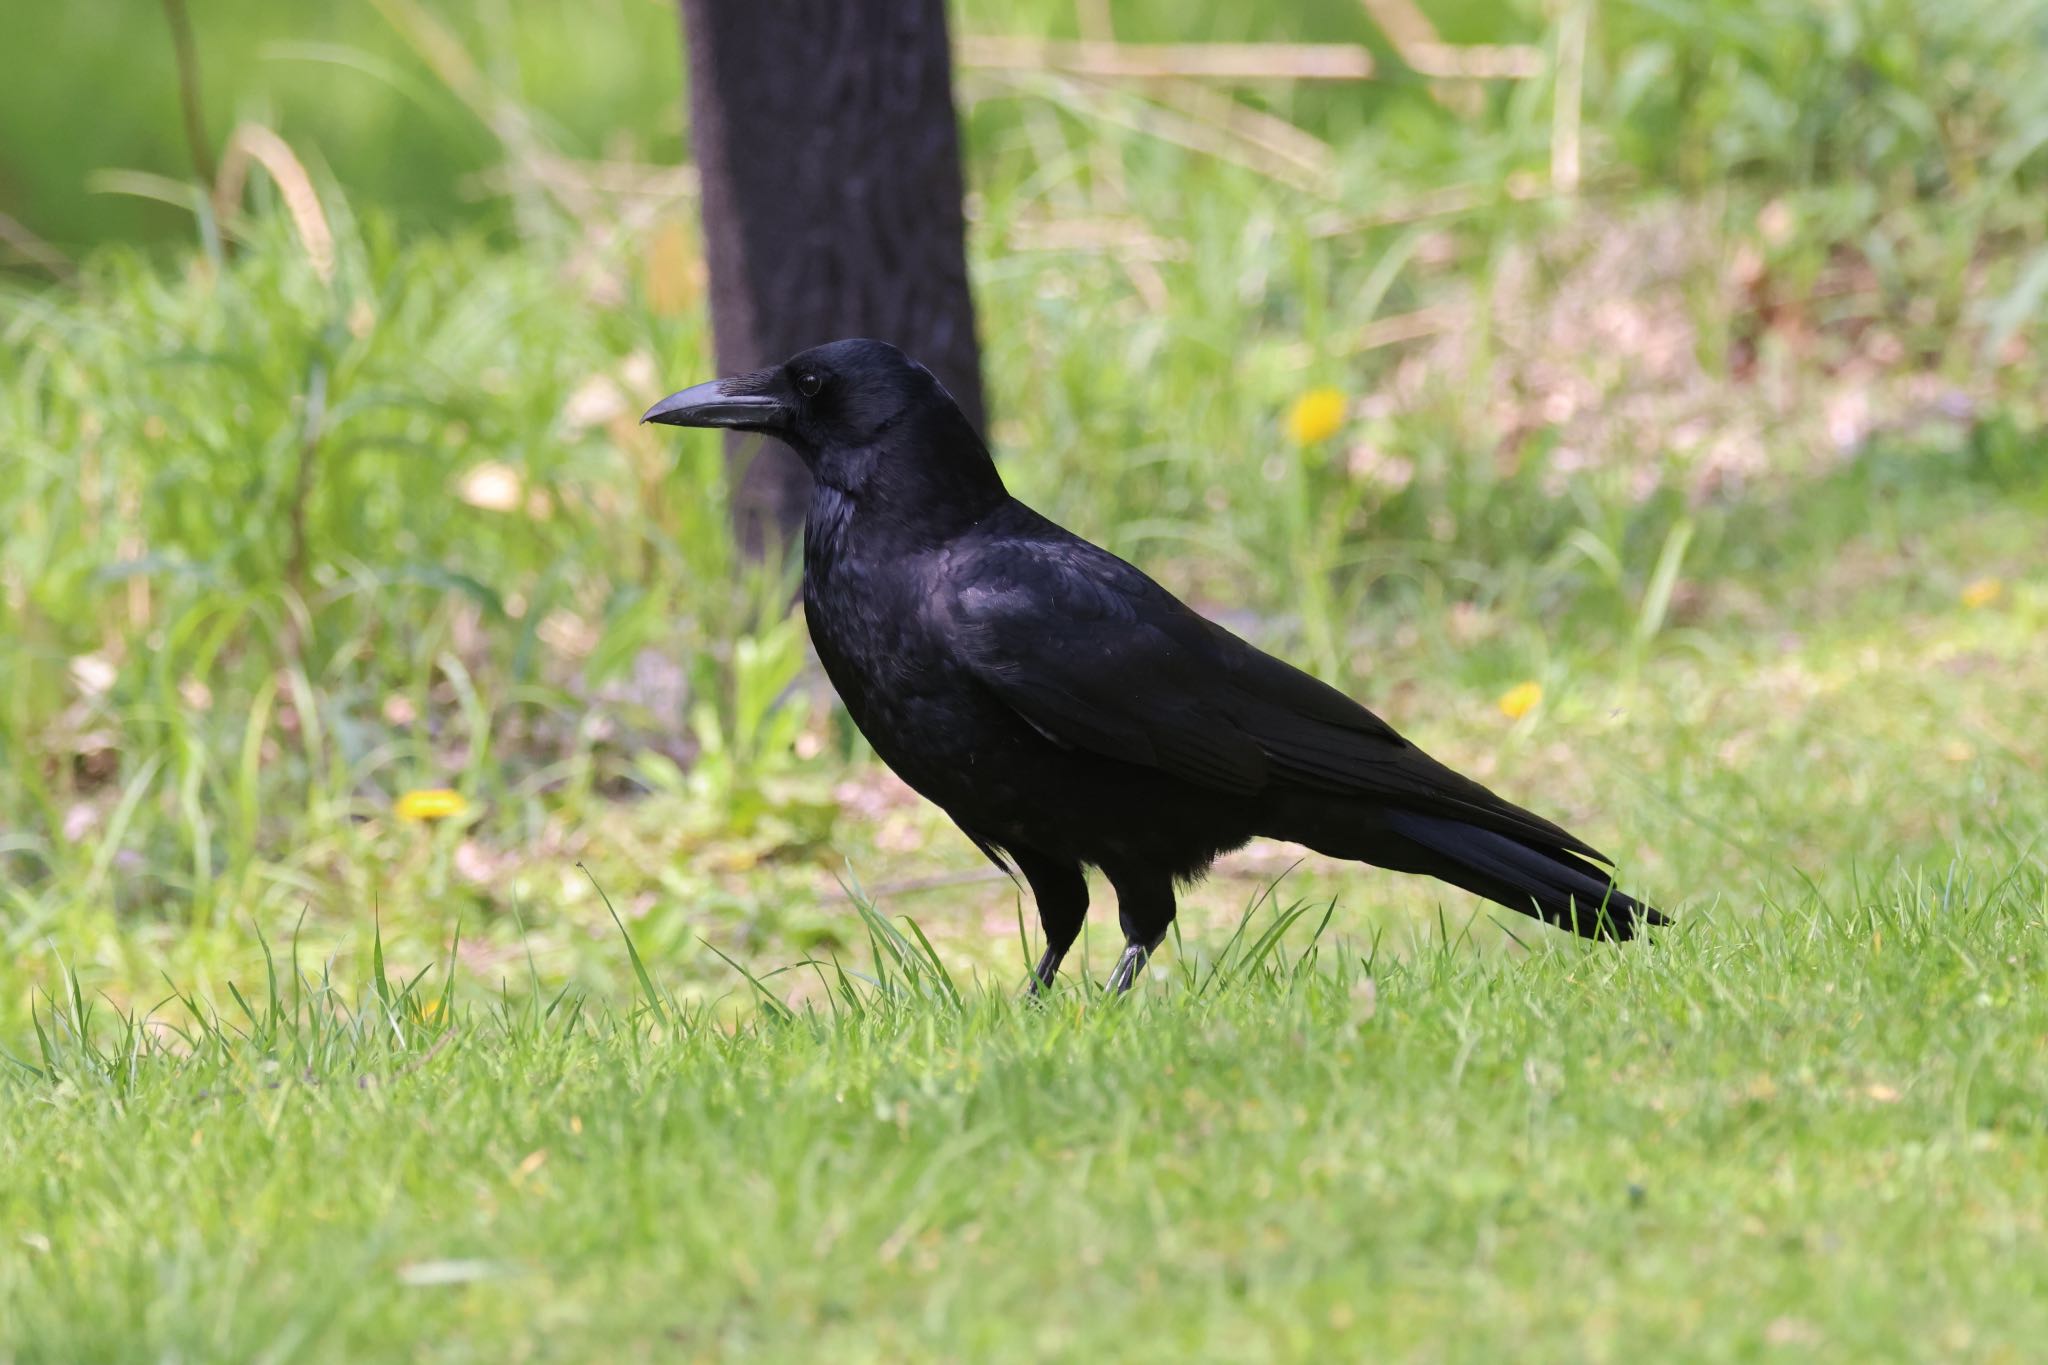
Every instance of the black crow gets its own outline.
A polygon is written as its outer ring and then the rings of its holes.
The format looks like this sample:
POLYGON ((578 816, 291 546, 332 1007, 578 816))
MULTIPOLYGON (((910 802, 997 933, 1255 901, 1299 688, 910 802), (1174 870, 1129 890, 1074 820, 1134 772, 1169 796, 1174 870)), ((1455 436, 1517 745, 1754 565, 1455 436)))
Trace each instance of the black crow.
POLYGON ((1113 987, 1127 990, 1176 917, 1176 885, 1198 878, 1218 855, 1260 836, 1299 842, 1325 854, 1433 877, 1587 937, 1625 939, 1666 917, 1615 888, 1596 849, 1435 761, 1353 700, 1203 618, 1129 563, 1063 529, 1010 496, 983 442, 935 376, 891 345, 852 338, 809 349, 780 365, 686 389, 655 404, 643 421, 759 432, 790 445, 815 478, 805 529, 803 597, 809 630, 827 673, 872 747, 908 784, 941 807, 989 859, 1030 884, 1047 940, 1036 983, 1049 985, 1087 914, 1086 865, 1100 868, 1116 891, 1126 946, 1111 976, 1113 987))

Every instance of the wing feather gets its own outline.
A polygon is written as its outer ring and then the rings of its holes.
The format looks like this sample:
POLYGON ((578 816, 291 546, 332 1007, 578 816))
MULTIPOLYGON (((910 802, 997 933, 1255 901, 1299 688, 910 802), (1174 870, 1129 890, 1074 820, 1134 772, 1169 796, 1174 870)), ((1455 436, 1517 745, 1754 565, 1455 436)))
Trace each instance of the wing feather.
POLYGON ((1056 744, 1155 769, 1212 790, 1243 796, 1289 788, 1451 815, 1511 834, 1598 858, 1598 853, 1552 823, 1516 807, 1432 759, 1357 702, 1201 617, 1131 565, 1096 546, 1061 533, 980 543, 969 563, 951 566, 946 611, 965 661, 977 679, 1026 722, 1056 744))

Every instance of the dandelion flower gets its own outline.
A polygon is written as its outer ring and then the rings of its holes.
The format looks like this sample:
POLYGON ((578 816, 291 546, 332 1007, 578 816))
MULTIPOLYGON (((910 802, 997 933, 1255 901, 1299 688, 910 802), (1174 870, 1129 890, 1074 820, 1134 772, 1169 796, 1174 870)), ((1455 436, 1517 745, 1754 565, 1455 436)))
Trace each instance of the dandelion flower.
POLYGON ((1973 580, 1961 590, 1960 601, 1968 609, 1980 609, 1996 603, 2002 597, 2004 585, 1998 578, 1986 577, 1973 580))
POLYGON ((467 811, 469 802, 459 793, 448 789, 419 789, 405 792, 394 802, 394 812, 402 820, 429 822, 460 816, 467 811))
POLYGON ((1498 698, 1497 707, 1502 714, 1510 719, 1519 720, 1537 707, 1543 699, 1543 688, 1538 682, 1525 681, 1509 689, 1498 698))
POLYGON ((1334 388, 1323 387, 1310 390, 1300 396, 1291 407, 1286 418, 1287 431, 1296 445, 1307 446, 1322 442, 1340 430, 1344 423, 1346 404, 1344 396, 1334 388))

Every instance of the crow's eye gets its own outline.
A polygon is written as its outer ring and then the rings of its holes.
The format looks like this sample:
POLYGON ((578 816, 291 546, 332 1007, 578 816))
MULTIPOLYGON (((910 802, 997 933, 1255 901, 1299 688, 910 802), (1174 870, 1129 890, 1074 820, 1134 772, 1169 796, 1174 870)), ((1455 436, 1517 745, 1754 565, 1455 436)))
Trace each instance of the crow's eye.
POLYGON ((809 397, 816 396, 822 387, 822 378, 814 373, 805 373, 798 377, 796 383, 798 389, 804 396, 809 397))

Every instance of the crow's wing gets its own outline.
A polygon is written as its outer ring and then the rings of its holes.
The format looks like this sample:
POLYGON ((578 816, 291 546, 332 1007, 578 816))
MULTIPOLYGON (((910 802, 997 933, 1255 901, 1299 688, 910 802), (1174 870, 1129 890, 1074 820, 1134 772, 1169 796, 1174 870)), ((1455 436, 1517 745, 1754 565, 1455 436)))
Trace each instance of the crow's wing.
POLYGON ((1017 714, 1054 743, 1149 767, 1218 792, 1246 795, 1278 790, 1308 791, 1445 815, 1600 857, 1581 841, 1436 762, 1351 698, 1207 621, 1127 562, 1045 523, 1046 534, 987 539, 949 554, 933 604, 968 671, 1017 714))
POLYGON ((1257 741, 1230 720, 1215 686, 1216 662, 1204 622, 1132 567, 1084 542, 1024 540, 983 544, 945 575, 948 634, 972 675, 1051 742, 1159 770, 1217 791, 1248 795, 1267 788, 1271 762, 1257 741))

